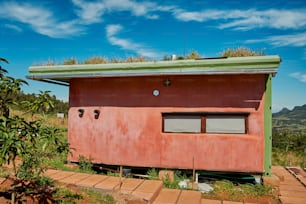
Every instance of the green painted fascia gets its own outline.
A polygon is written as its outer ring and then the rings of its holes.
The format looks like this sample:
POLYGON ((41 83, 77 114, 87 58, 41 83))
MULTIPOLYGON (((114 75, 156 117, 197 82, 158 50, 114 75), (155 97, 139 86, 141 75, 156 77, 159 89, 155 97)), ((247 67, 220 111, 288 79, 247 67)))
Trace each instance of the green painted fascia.
POLYGON ((51 75, 55 78, 65 74, 65 78, 72 77, 79 75, 86 75, 90 76, 95 74, 116 76, 143 75, 165 74, 169 73, 174 74, 182 74, 203 73, 207 72, 208 74, 221 73, 276 73, 281 60, 279 56, 258 56, 254 57, 240 57, 221 59, 197 60, 185 60, 165 61, 133 63, 97 64, 67 65, 41 66, 31 66, 29 69, 30 78, 35 78, 35 74, 41 77, 51 75))
POLYGON ((272 156, 272 112, 271 108, 272 104, 272 74, 267 74, 266 77, 266 87, 264 97, 264 175, 267 176, 271 176, 272 156))

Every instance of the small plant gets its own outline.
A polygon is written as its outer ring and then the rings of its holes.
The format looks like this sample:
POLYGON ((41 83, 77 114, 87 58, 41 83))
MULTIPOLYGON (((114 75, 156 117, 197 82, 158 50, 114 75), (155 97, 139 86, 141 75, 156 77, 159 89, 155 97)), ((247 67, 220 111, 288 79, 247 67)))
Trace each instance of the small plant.
POLYGON ((259 199, 266 197, 270 197, 272 200, 277 198, 277 195, 275 191, 271 187, 262 185, 263 184, 235 184, 230 181, 226 180, 221 180, 223 181, 216 181, 215 183, 211 184, 214 189, 214 190, 209 193, 202 194, 202 197, 206 198, 210 198, 222 200, 239 201, 247 202, 250 198, 254 200, 258 200, 258 203, 261 203, 259 199))
POLYGON ((262 56, 266 54, 262 51, 254 51, 249 48, 243 47, 239 47, 235 49, 233 48, 228 49, 222 52, 221 55, 223 57, 238 57, 255 56, 262 56))
POLYGON ((83 197, 83 196, 70 190, 70 189, 63 187, 61 187, 56 189, 56 194, 55 192, 54 197, 56 201, 55 203, 76 203, 73 201, 77 200, 81 200, 83 197))
POLYGON ((102 57, 94 57, 90 58, 84 61, 84 64, 104 64, 108 62, 108 60, 102 57))
POLYGON ((115 200, 111 195, 107 194, 103 196, 102 197, 102 203, 110 204, 114 204, 117 202, 115 200))
POLYGON ((77 60, 75 58, 72 58, 64 60, 64 65, 74 65, 78 64, 77 60))
POLYGON ((137 57, 129 57, 125 60, 124 61, 128 63, 137 62, 146 62, 147 61, 143 56, 139 56, 137 57))
POLYGON ((158 180, 159 179, 158 175, 158 171, 154 168, 152 168, 147 171, 147 175, 148 175, 150 180, 158 180))
POLYGON ((188 55, 185 57, 188 59, 197 59, 201 58, 199 54, 197 53, 199 52, 193 51, 188 55))
POLYGON ((85 190, 85 193, 92 199, 90 203, 93 204, 99 203, 102 204, 115 204, 116 202, 112 195, 108 194, 103 194, 99 192, 92 190, 88 189, 90 190, 85 190))
POLYGON ((182 172, 178 170, 174 171, 174 177, 172 182, 171 179, 170 179, 168 174, 165 175, 163 179, 163 183, 164 187, 174 189, 180 189, 179 182, 187 179, 187 176, 186 175, 182 175, 182 172))
POLYGON ((7 169, 0 166, 0 178, 5 178, 9 176, 9 171, 7 169))
POLYGON ((93 165, 92 160, 91 158, 87 158, 81 155, 80 155, 78 159, 79 167, 79 169, 83 172, 91 173, 95 173, 96 172, 92 170, 93 165))
POLYGON ((107 171, 107 176, 113 176, 118 177, 121 175, 117 172, 111 171, 107 171))

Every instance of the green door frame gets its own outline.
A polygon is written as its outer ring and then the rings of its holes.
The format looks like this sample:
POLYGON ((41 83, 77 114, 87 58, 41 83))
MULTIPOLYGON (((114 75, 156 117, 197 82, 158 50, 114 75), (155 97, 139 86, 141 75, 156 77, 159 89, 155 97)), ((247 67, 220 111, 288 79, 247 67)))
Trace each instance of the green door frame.
POLYGON ((264 109, 264 176, 271 176, 272 156, 272 107, 272 74, 268 74, 267 73, 265 82, 266 84, 264 98, 264 104, 265 102, 264 109))

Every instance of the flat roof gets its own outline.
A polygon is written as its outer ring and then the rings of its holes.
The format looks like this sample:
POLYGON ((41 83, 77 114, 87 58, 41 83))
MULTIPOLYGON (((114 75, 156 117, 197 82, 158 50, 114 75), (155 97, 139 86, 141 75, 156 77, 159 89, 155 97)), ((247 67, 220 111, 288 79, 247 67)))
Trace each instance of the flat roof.
POLYGON ((276 75, 281 59, 278 55, 271 55, 269 56, 234 57, 226 58, 198 59, 194 60, 184 60, 162 61, 139 62, 129 63, 90 64, 66 65, 59 65, 33 66, 29 67, 29 74, 26 78, 30 79, 68 86, 70 79, 75 78, 115 77, 144 76, 177 75, 207 75, 230 74, 271 74, 276 75))

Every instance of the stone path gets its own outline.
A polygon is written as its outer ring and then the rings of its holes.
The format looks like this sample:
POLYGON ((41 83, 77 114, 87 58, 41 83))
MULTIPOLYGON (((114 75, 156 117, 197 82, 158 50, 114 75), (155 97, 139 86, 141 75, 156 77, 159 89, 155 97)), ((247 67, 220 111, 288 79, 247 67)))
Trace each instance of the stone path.
MULTIPOLYGON (((59 182, 76 185, 80 187, 88 188, 92 188, 98 191, 104 192, 119 191, 124 194, 130 194, 149 203, 156 204, 242 204, 242 202, 222 201, 219 200, 201 199, 201 193, 197 191, 170 189, 163 188, 162 181, 156 180, 148 180, 129 178, 122 178, 110 176, 89 174, 63 171, 50 169, 44 173, 45 175, 59 182)), ((272 172, 278 179, 279 177, 280 185, 279 190, 280 200, 282 204, 306 204, 306 190, 305 179, 306 175, 304 171, 297 167, 289 167, 287 171, 284 167, 276 166, 272 166, 272 172)), ((0 184, 6 179, 0 178, 0 184)))
MULTIPOLYGON (((98 191, 105 192, 110 192, 114 190, 118 190, 122 193, 131 194, 140 199, 148 202, 154 204, 222 204, 222 201, 216 200, 202 199, 200 191, 183 190, 173 189, 169 189, 163 188, 163 184, 162 181, 156 180, 148 180, 129 178, 123 178, 101 175, 94 175, 82 173, 68 172, 57 170, 50 169, 45 172, 45 175, 57 181, 68 184, 74 184, 80 187, 89 188, 93 188, 98 191)), ((237 202, 223 201, 223 204, 242 204, 242 202, 237 202)))
POLYGON ((281 203, 286 204, 306 204, 306 189, 304 185, 293 175, 283 167, 277 166, 273 166, 272 169, 273 174, 277 176, 280 180, 279 194, 281 203))

